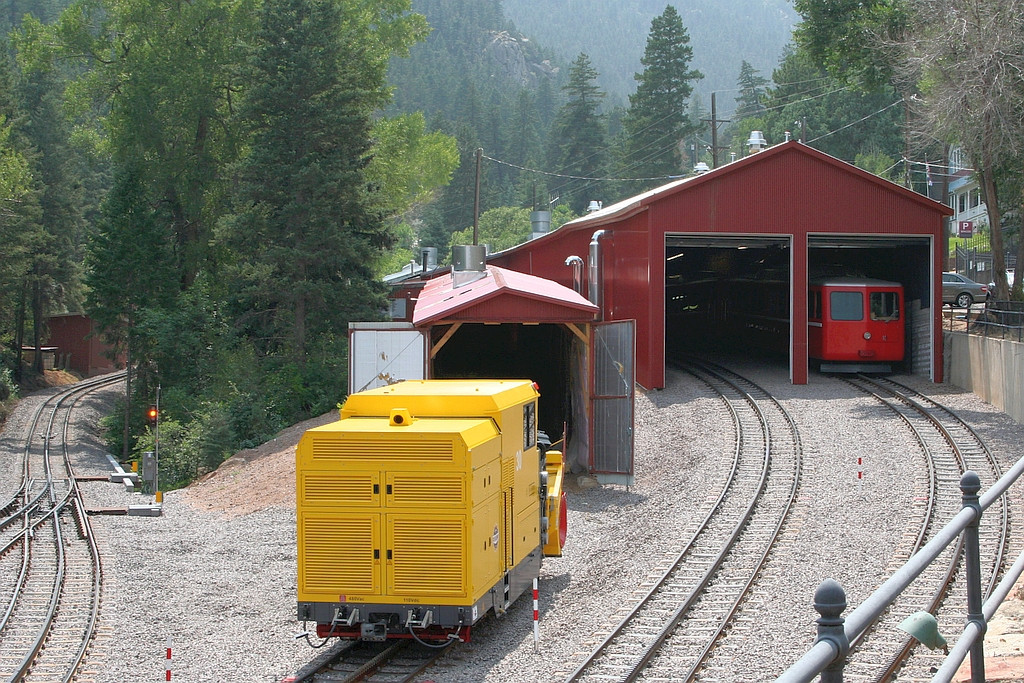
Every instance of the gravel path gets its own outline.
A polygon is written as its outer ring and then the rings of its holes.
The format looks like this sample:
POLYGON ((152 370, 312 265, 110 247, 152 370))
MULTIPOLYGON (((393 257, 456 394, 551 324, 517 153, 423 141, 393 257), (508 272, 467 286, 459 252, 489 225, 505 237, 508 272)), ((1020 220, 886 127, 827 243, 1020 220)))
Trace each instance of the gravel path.
MULTIPOLYGON (((292 636, 303 628, 295 619, 295 536, 293 445, 306 425, 299 425, 259 449, 238 454, 211 477, 185 490, 166 493, 162 517, 91 517, 104 554, 105 586, 100 638, 89 656, 90 679, 102 682, 164 680, 166 641, 172 640, 174 681, 277 681, 319 654, 292 636)), ((634 487, 589 487, 573 478, 569 483, 569 536, 564 557, 544 560, 540 596, 541 652, 534 653, 531 604, 523 599, 502 619, 488 619, 474 631, 472 643, 453 647, 424 680, 458 683, 476 681, 545 681, 570 670, 575 657, 589 650, 621 603, 674 549, 688 521, 705 509, 732 448, 733 430, 724 406, 700 383, 685 375, 672 375, 665 391, 638 392, 636 402, 636 481, 634 487)), ((814 639, 813 592, 823 578, 835 578, 845 587, 850 605, 859 604, 903 559, 892 557, 912 501, 912 479, 922 458, 903 427, 870 398, 833 379, 812 374, 806 386, 791 386, 785 367, 730 363, 731 367, 776 395, 801 427, 806 467, 794 522, 785 531, 784 551, 771 560, 746 611, 759 629, 745 640, 743 628, 719 656, 734 658, 739 680, 768 680, 801 655, 814 639)), ((967 418, 1007 466, 1021 455, 1024 428, 972 394, 917 378, 899 378, 967 418)), ((82 412, 80 474, 105 473, 109 468, 93 424, 115 395, 110 389, 82 412)), ((0 439, 0 500, 9 487, 20 456, 19 428, 39 398, 24 399, 0 439)), ((85 483, 89 507, 110 507, 149 502, 110 483, 85 483)), ((335 418, 332 413, 309 423, 316 425, 335 418)), ((1014 503, 1020 510, 1021 493, 1015 492, 1014 503)), ((1023 546, 1018 531, 1014 553, 1023 546)))

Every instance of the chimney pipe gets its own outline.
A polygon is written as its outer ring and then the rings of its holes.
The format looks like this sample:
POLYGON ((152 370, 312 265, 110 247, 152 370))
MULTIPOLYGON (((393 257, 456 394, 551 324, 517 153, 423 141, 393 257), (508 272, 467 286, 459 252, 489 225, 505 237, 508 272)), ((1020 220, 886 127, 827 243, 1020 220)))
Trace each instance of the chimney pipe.
POLYGON ((589 300, 598 307, 597 320, 603 320, 603 283, 602 250, 600 244, 600 239, 608 235, 608 231, 602 229, 593 233, 589 248, 588 286, 589 290, 589 300))
POLYGON ((581 293, 582 287, 582 271, 584 264, 583 259, 576 255, 572 255, 566 258, 565 263, 566 266, 572 266, 573 270, 573 288, 576 293, 581 293))
POLYGON ((551 212, 546 210, 535 210, 530 214, 532 232, 531 239, 535 239, 549 232, 550 226, 551 212))
POLYGON ((486 276, 486 247, 482 245, 458 245, 453 247, 452 262, 452 269, 453 289, 467 285, 486 276))

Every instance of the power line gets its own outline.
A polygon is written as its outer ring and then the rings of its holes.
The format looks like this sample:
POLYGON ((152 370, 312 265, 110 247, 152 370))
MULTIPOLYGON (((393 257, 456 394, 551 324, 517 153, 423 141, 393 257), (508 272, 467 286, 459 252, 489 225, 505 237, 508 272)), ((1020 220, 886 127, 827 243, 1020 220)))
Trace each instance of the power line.
POLYGON ((564 174, 534 169, 514 164, 485 155, 481 158, 483 158, 498 164, 518 169, 522 171, 548 176, 562 178, 570 180, 599 181, 640 181, 669 180, 682 178, 686 175, 672 175, 652 177, 632 178, 604 177, 593 177, 564 174))
POLYGON ((904 103, 902 99, 898 99, 890 105, 885 106, 877 112, 873 112, 864 117, 840 127, 835 130, 831 130, 826 133, 819 135, 812 140, 808 140, 808 145, 812 142, 816 142, 822 138, 830 135, 834 135, 840 131, 868 120, 873 116, 877 116, 886 111, 891 110, 895 105, 904 103))

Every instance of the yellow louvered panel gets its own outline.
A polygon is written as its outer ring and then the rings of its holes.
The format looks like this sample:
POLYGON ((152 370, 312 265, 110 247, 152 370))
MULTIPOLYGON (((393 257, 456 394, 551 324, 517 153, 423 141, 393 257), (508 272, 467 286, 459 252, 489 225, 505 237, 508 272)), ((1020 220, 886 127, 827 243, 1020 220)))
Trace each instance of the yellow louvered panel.
POLYGON ((301 530, 299 592, 342 594, 351 593, 370 594, 378 591, 374 567, 373 550, 377 548, 375 528, 378 515, 347 516, 343 517, 312 515, 304 513, 301 520, 301 530))
POLYGON ((504 489, 514 486, 515 476, 515 457, 503 457, 501 463, 501 484, 503 489, 504 489))
POLYGON ((514 542, 513 519, 514 519, 513 494, 511 489, 503 493, 503 509, 502 514, 503 530, 502 539, 503 543, 502 548, 504 555, 505 568, 508 569, 513 566, 513 552, 514 542))
POLYGON ((396 595, 408 595, 427 598, 434 596, 462 596, 466 594, 465 579, 464 550, 466 539, 465 521, 460 517, 416 517, 394 516, 390 518, 391 533, 390 544, 393 554, 389 570, 390 578, 389 593, 396 595))
POLYGON ((378 483, 378 473, 362 472, 347 473, 331 472, 311 472, 302 475, 301 498, 299 505, 316 506, 373 505, 380 499, 374 492, 374 485, 378 483))
POLYGON ((417 506, 440 507, 451 511, 465 507, 466 503, 463 475, 441 476, 418 475, 411 473, 397 473, 388 478, 392 493, 388 500, 389 505, 404 506, 417 506))
POLYGON ((452 441, 433 441, 392 439, 380 441, 369 440, 325 439, 320 438, 312 443, 312 459, 341 459, 369 461, 452 462, 454 453, 452 441))

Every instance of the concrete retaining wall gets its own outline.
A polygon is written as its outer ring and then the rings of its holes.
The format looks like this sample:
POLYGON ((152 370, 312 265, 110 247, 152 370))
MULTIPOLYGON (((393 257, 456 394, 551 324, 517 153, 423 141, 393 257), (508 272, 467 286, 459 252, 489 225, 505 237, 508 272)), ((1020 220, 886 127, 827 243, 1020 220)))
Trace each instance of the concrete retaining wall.
POLYGON ((944 332, 944 344, 945 376, 950 383, 974 393, 987 402, 997 407, 1019 423, 1024 424, 1024 343, 983 337, 962 332, 944 332))

